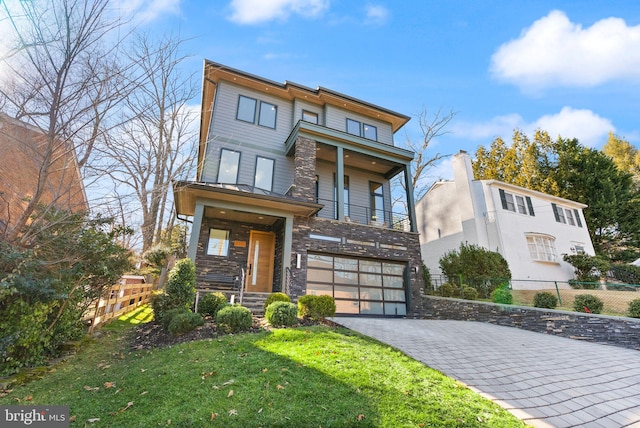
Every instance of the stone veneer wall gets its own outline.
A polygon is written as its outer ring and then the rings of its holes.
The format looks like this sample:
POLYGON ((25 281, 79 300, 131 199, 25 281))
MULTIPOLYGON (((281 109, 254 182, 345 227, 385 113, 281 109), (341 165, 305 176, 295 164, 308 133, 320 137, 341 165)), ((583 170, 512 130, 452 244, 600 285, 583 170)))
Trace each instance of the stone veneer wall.
POLYGON ((521 328, 527 330, 622 347, 632 349, 640 350, 640 320, 632 318, 619 317, 526 307, 430 296, 423 297, 422 318, 444 320, 457 320, 485 322, 505 326, 521 328))
POLYGON ((408 316, 417 316, 421 311, 423 282, 421 268, 421 257, 418 234, 378 227, 355 224, 314 217, 309 218, 301 217, 295 217, 293 231, 292 259, 291 263, 293 280, 292 289, 292 296, 295 300, 300 296, 306 294, 306 273, 307 253, 311 252, 389 260, 394 261, 407 262, 410 274, 409 299, 408 316), (339 238, 341 242, 336 242, 312 238, 310 235, 318 235, 339 238), (296 254, 301 254, 301 268, 296 268, 296 254))

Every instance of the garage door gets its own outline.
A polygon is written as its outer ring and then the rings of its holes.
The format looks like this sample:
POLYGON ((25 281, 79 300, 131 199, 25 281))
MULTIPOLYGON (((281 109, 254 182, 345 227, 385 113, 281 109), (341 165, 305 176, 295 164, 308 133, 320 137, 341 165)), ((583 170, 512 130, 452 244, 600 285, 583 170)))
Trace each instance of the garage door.
POLYGON ((365 259, 319 254, 309 254, 307 268, 307 294, 314 295, 330 295, 334 297, 337 309, 336 314, 351 314, 397 316, 406 315, 406 296, 404 284, 404 275, 406 264, 379 260, 365 259))

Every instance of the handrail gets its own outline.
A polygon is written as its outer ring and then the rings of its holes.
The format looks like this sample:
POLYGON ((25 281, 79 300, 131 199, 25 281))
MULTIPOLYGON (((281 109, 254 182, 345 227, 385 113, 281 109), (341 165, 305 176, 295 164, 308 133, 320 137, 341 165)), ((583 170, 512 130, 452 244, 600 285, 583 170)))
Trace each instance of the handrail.
MULTIPOLYGON (((373 210, 369 207, 353 204, 345 204, 345 217, 344 221, 359 224, 388 228, 397 230, 410 231, 410 220, 409 215, 405 212, 396 212, 389 210, 377 209, 373 210)), ((336 200, 325 199, 319 198, 317 202, 325 205, 323 209, 318 212, 318 218, 336 219, 337 215, 336 204, 336 200)))

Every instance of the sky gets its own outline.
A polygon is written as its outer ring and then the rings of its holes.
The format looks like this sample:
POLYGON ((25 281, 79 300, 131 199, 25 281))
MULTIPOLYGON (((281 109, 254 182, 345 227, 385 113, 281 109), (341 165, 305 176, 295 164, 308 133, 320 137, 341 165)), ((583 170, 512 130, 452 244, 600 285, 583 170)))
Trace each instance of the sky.
MULTIPOLYGON (((422 139, 417 117, 425 108, 428 114, 456 112, 444 135, 431 143, 428 154, 450 155, 464 149, 473 154, 480 145, 489 146, 497 136, 509 141, 515 128, 531 136, 536 129, 547 130, 553 137, 578 138, 583 145, 601 149, 611 131, 640 148, 640 2, 623 0, 524 1, 508 0, 387 1, 329 0, 116 0, 115 6, 143 30, 158 37, 168 32, 186 39, 184 47, 190 58, 184 65, 184 73, 193 73, 201 79, 204 58, 279 82, 289 81, 311 87, 325 87, 413 117, 395 137, 396 146, 409 139, 422 139)), ((449 167, 446 159, 431 174, 447 178, 449 167)), ((199 105, 199 96, 192 104, 199 105)))

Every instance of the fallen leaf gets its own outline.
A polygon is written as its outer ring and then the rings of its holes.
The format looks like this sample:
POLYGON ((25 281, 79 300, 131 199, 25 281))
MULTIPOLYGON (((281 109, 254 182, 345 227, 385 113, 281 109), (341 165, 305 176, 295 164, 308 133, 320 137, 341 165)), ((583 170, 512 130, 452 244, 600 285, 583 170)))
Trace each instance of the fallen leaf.
POLYGON ((75 423, 76 417, 76 415, 72 415, 71 417, 70 415, 69 422, 73 423, 74 421, 75 423))
POLYGON ((21 401, 18 397, 13 397, 15 401, 16 400, 19 404, 21 401))
POLYGON ((234 416, 238 414, 238 413, 236 409, 232 409, 230 410, 229 411, 229 416, 234 416))
POLYGON ((24 401, 31 401, 33 400, 33 396, 31 395, 28 396, 23 398, 24 401))
POLYGON ((104 387, 108 389, 109 388, 115 387, 115 382, 105 382, 104 385, 104 387))
POLYGON ((82 388, 85 389, 87 391, 98 391, 99 389, 99 387, 94 387, 86 386, 86 385, 82 388))
POLYGON ((141 372, 145 372, 147 370, 143 368, 142 367, 141 372))
POLYGON ((233 390, 229 390, 229 392, 227 396, 228 397, 229 397, 233 396, 234 392, 233 390))
POLYGON ((222 386, 226 386, 234 383, 234 380, 232 379, 228 381, 223 383, 222 386))
POLYGON ((268 372, 268 368, 265 368, 261 371, 264 373, 268 372))
POLYGON ((212 412, 211 414, 210 421, 213 421, 218 415, 218 413, 216 413, 212 412))
POLYGON ((283 389, 285 389, 285 387, 279 384, 278 383, 277 388, 278 390, 283 389))
POLYGON ((202 378, 203 380, 216 374, 215 370, 210 372, 202 373, 202 378))
POLYGON ((87 420, 87 422, 92 423, 100 421, 100 418, 91 418, 87 420))
POLYGON ((148 391, 144 391, 139 395, 144 395, 148 393, 148 391))
POLYGON ((258 413, 262 413, 263 409, 264 408, 260 408, 257 412, 258 413))
POLYGON ((126 406, 118 411, 118 413, 122 413, 128 409, 133 406, 134 402, 132 401, 130 402, 128 402, 126 406))
POLYGON ((360 414, 357 416, 357 420, 360 421, 364 420, 365 419, 365 415, 364 414, 360 414))

